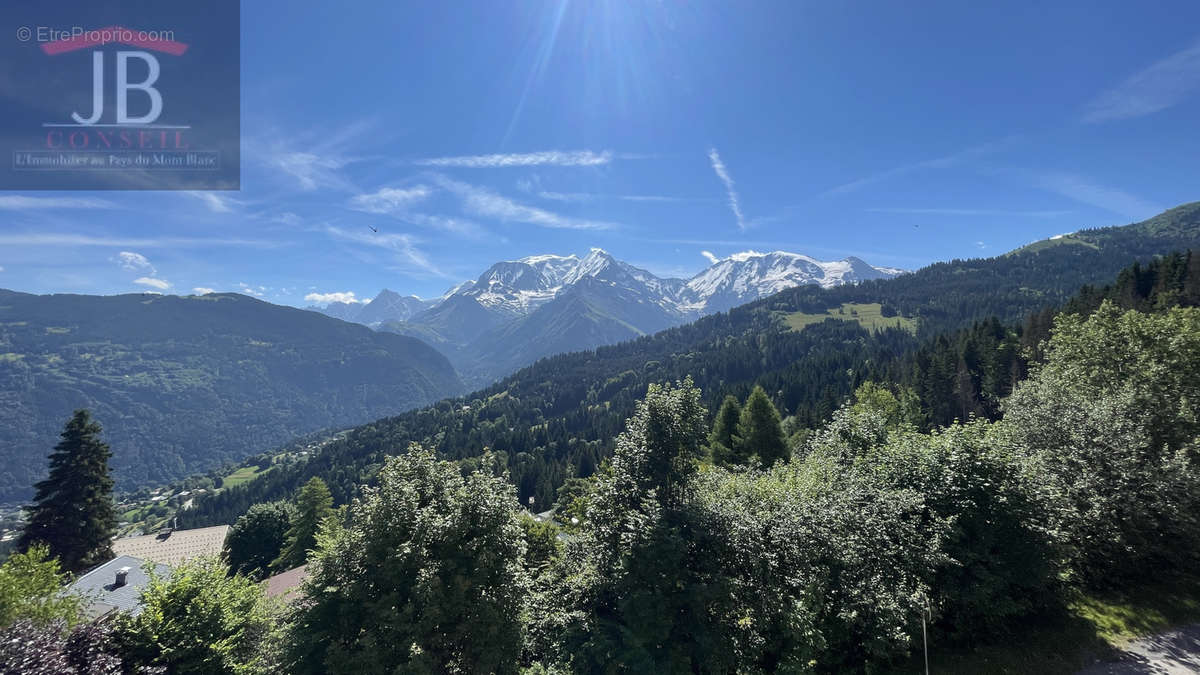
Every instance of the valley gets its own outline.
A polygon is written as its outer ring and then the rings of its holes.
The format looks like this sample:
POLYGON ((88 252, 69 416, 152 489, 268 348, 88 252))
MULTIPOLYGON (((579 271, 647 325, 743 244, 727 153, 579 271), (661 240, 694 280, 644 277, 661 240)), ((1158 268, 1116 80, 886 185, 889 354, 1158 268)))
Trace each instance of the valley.
POLYGON ((521 2, 209 0, 201 2, 3 3, 1 155, 47 157, 0 168, 0 675, 774 675, 1043 675, 1194 671, 1200 662, 1200 208, 1192 159, 1200 152, 1200 4, 712 2, 526 0, 521 2), (139 153, 91 141, 175 134, 206 164, 91 160, 139 153))

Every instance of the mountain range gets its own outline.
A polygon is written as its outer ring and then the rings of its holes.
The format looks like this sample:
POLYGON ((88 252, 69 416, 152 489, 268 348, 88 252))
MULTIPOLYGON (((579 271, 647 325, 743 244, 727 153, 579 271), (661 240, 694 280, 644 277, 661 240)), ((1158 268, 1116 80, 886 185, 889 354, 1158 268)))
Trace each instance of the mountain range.
MULTIPOLYGON (((996 318, 1003 330, 1021 336, 1023 323, 1061 305, 1087 285, 1112 283, 1132 263, 1147 263, 1174 251, 1200 250, 1200 202, 1185 204, 1137 224, 1084 230, 1035 243, 993 258, 943 261, 895 278, 834 286, 802 285, 653 335, 590 351, 562 354, 541 360, 467 396, 352 429, 310 458, 270 472, 238 488, 197 501, 196 507, 180 514, 180 521, 190 527, 233 522, 252 503, 286 498, 313 476, 323 477, 339 503, 358 495, 359 485, 370 483, 383 460, 417 442, 467 466, 478 465, 480 455, 489 449, 504 460, 523 504, 532 496, 538 505, 554 503, 557 488, 572 476, 589 476, 613 450, 615 437, 650 384, 691 379, 702 389, 704 405, 713 413, 728 394, 743 400, 755 385, 762 386, 795 427, 816 428, 865 381, 897 381, 912 370, 904 359, 925 346, 953 346, 964 331, 996 318), (895 322, 882 325, 879 319, 890 315, 895 322)), ((995 353, 975 353, 960 364, 957 358, 930 377, 951 392, 975 384, 963 371, 995 358, 995 353)), ((935 398, 923 390, 915 392, 923 399, 935 398)))
POLYGON ((448 360, 417 339, 381 332, 299 309, 275 305, 239 294, 188 296, 133 294, 112 296, 34 295, 0 289, 0 504, 29 497, 33 483, 46 473, 46 459, 64 422, 76 408, 88 408, 104 427, 104 439, 112 446, 115 476, 121 489, 161 483, 226 463, 319 429, 357 424, 425 404, 465 390, 448 360))
POLYGON ((904 272, 898 269, 873 266, 855 257, 829 263, 794 253, 745 251, 720 260, 690 279, 664 278, 614 258, 602 249, 593 248, 584 256, 536 255, 494 264, 476 279, 458 285, 439 298, 426 300, 385 290, 367 304, 334 303, 316 310, 338 318, 420 338, 445 353, 469 385, 482 385, 545 356, 621 342, 723 311, 791 287, 809 284, 827 288, 874 279, 892 278, 904 272))

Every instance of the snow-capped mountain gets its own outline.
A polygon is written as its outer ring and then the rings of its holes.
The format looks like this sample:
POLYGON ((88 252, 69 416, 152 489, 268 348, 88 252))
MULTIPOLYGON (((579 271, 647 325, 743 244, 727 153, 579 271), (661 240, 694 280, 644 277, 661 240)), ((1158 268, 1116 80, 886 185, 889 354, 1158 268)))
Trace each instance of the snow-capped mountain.
POLYGON ((686 308, 705 314, 722 311, 786 289, 805 284, 817 284, 825 288, 871 279, 888 278, 903 273, 900 269, 872 266, 859 258, 851 257, 833 262, 823 262, 804 255, 780 251, 765 253, 747 251, 722 259, 686 282, 680 298, 686 308))
POLYGON ((591 348, 655 332, 804 284, 826 287, 898 275, 902 270, 873 266, 855 257, 829 263, 786 251, 737 253, 719 261, 690 279, 664 278, 616 259, 602 249, 593 248, 584 256, 537 255, 493 264, 477 278, 452 287, 440 298, 426 300, 384 291, 367 305, 331 304, 320 312, 418 337, 446 352, 466 380, 479 385, 545 356, 560 352, 591 348))
POLYGON ((599 280, 615 288, 645 296, 644 299, 671 311, 679 311, 678 293, 684 281, 676 279, 661 279, 646 271, 617 260, 602 249, 594 248, 582 259, 576 256, 539 255, 495 264, 480 276, 471 286, 459 291, 459 295, 473 298, 483 306, 512 315, 527 315, 558 296, 566 289, 575 286, 585 279, 599 280))
POLYGON ((541 255, 496 263, 475 280, 453 289, 450 294, 473 298, 482 306, 514 316, 529 314, 586 278, 597 280, 624 291, 633 293, 671 313, 686 319, 727 309, 798 285, 817 284, 825 288, 871 279, 886 278, 900 274, 903 270, 872 266, 855 256, 832 262, 820 261, 804 255, 780 251, 765 253, 750 251, 735 254, 719 261, 690 279, 660 278, 647 271, 617 260, 601 249, 594 248, 585 257, 541 255))

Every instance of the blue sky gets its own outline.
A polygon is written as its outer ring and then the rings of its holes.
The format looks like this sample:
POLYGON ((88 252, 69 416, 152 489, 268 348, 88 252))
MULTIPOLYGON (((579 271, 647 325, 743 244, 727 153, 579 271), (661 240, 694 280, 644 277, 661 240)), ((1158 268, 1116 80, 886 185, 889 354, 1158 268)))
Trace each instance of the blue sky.
POLYGON ((431 297, 498 260, 538 253, 584 253, 594 245, 661 275, 688 276, 735 251, 785 249, 828 260, 854 254, 875 264, 914 268, 938 260, 1000 253, 1030 241, 1079 228, 1130 223, 1200 196, 1194 160, 1200 153, 1200 6, 1192 2, 962 3, 582 1, 301 3, 256 0, 244 3, 242 23, 242 190, 238 192, 0 192, 0 286, 29 292, 244 291, 284 304, 310 305, 306 297, 370 297, 382 287, 431 297))

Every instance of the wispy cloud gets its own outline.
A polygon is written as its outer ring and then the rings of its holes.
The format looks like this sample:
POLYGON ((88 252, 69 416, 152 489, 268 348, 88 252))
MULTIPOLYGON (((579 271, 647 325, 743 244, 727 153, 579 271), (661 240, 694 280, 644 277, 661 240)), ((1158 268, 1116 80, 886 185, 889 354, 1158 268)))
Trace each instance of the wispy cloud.
POLYGON ((428 227, 469 238, 480 239, 488 234, 486 230, 476 223, 465 219, 440 215, 433 215, 411 211, 410 207, 425 200, 435 192, 427 185, 417 185, 410 188, 396 188, 384 187, 372 193, 358 195, 350 199, 350 208, 368 213, 389 215, 406 222, 424 227, 428 227))
POLYGON ((207 287, 194 287, 192 290, 194 294, 199 295, 205 295, 217 292, 215 289, 207 287))
POLYGON ((239 288, 242 293, 257 297, 265 297, 266 292, 268 289, 264 286, 255 287, 245 283, 246 282, 239 282, 238 284, 239 288))
POLYGON ((315 293, 310 293, 304 296, 305 301, 318 304, 341 303, 362 303, 367 301, 356 299, 354 291, 347 291, 345 292, 315 293))
POLYGON ((326 232, 337 239, 365 246, 382 248, 396 255, 400 263, 407 269, 414 269, 428 275, 444 278, 450 277, 430 260, 417 246, 418 240, 411 235, 400 233, 379 233, 350 231, 333 226, 325 226, 326 232))
POLYGON ((1072 214, 1072 210, 1032 210, 1028 211, 996 209, 931 208, 879 207, 881 208, 866 208, 866 212, 876 213, 922 215, 961 216, 1000 216, 1051 218, 1072 214))
POLYGON ((537 196, 542 199, 551 201, 568 202, 587 202, 594 201, 600 198, 600 195, 592 193, 568 193, 549 191, 538 191, 537 196))
POLYGON ((309 152, 284 152, 270 156, 269 165, 296 179, 303 190, 310 191, 323 188, 352 189, 351 184, 337 172, 349 164, 352 160, 329 156, 323 156, 309 152))
POLYGON ((33 197, 18 195, 1 195, 0 200, 0 210, 37 210, 60 209, 111 209, 118 208, 118 204, 102 199, 74 197, 33 197))
POLYGON ((171 287, 171 283, 165 280, 152 277, 139 277, 133 281, 133 283, 157 289, 161 291, 171 287))
POLYGON ((699 253, 704 257, 712 264, 718 263, 722 260, 708 250, 703 250, 699 253))
POLYGON ((569 202, 587 202, 607 199, 634 202, 647 202, 678 203, 700 201, 710 201, 680 197, 653 195, 633 195, 617 194, 613 195, 598 193, 538 191, 536 194, 539 198, 552 201, 569 202))
POLYGON ((234 207, 238 202, 232 198, 209 191, 186 191, 185 194, 201 201, 214 213, 231 213, 234 207))
POLYGON ((675 203, 697 201, 710 201, 708 200, 681 197, 654 195, 617 195, 617 199, 634 202, 652 202, 675 203))
POLYGON ((612 229, 616 224, 608 222, 574 218, 554 213, 540 208, 524 205, 485 188, 439 176, 435 179, 440 186, 459 197, 468 212, 481 217, 494 218, 503 222, 520 222, 547 228, 593 230, 612 229))
POLYGON ((1152 114, 1175 105, 1200 86, 1200 42, 1171 55, 1134 74, 1089 102, 1085 107, 1082 122, 1095 123, 1139 117, 1152 114))
POLYGON ((716 148, 711 148, 708 154, 712 168, 725 187, 728 199, 729 206, 734 215, 739 229, 744 230, 746 226, 744 217, 740 207, 739 198, 735 188, 734 182, 729 173, 726 166, 722 161, 716 148))
POLYGON ((377 123, 369 118, 342 124, 306 131, 269 130, 264 137, 243 139, 243 156, 295 181, 294 185, 305 191, 332 189, 347 192, 361 192, 346 175, 345 168, 368 159, 355 149, 366 146, 364 141, 368 136, 377 141, 381 132, 377 123))
POLYGON ((402 220, 417 225, 436 229, 471 239, 482 239, 491 235, 485 228, 474 222, 466 219, 439 215, 433 215, 421 213, 407 213, 397 217, 402 220))
POLYGON ((1001 140, 977 145, 951 154, 899 166, 866 176, 831 188, 822 193, 820 197, 827 197, 843 195, 876 183, 925 169, 944 169, 956 166, 968 159, 994 152, 1010 144, 1019 137, 1011 136, 1001 140))
POLYGON ((144 255, 135 252, 127 251, 121 251, 113 259, 122 269, 134 272, 142 272, 147 273, 151 276, 155 276, 157 273, 156 269, 144 255))
POLYGON ((1103 186, 1091 182, 1082 176, 1066 173, 1052 173, 1039 176, 1036 181, 1038 187, 1086 204, 1137 220, 1146 218, 1164 210, 1161 206, 1148 202, 1120 189, 1103 186))
POLYGON ((433 193, 429 187, 422 185, 418 185, 410 188, 398 188, 384 187, 372 193, 356 195, 350 199, 350 208, 364 212, 378 214, 393 214, 404 211, 410 206, 426 199, 433 193))
POLYGON ((275 222, 290 226, 297 226, 302 223, 302 219, 296 214, 292 212, 281 212, 283 213, 274 214, 268 217, 269 222, 275 222))
POLYGON ((549 151, 530 153, 497 154, 430 158, 414 160, 413 163, 420 166, 474 168, 497 168, 543 166, 594 166, 605 165, 611 162, 614 156, 611 151, 596 152, 589 150, 581 151, 549 151))

